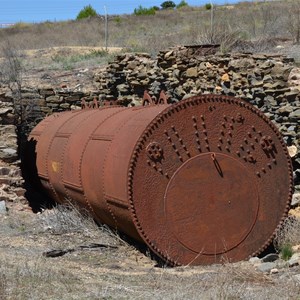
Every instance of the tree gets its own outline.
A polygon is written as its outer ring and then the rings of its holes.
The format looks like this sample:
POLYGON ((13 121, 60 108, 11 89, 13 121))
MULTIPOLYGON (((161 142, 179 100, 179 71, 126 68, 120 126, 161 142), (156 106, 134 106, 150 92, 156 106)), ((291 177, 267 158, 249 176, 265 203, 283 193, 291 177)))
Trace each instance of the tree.
POLYGON ((211 3, 206 3, 205 6, 206 10, 211 10, 212 6, 211 3))
POLYGON ((180 9, 180 8, 188 6, 188 3, 186 1, 182 0, 176 7, 176 9, 180 9))
POLYGON ((78 20, 90 17, 96 16, 97 14, 96 10, 90 5, 86 6, 78 13, 78 14, 76 18, 78 20))
POLYGON ((176 7, 176 4, 172 1, 167 1, 163 2, 160 6, 163 8, 161 9, 172 9, 176 7))

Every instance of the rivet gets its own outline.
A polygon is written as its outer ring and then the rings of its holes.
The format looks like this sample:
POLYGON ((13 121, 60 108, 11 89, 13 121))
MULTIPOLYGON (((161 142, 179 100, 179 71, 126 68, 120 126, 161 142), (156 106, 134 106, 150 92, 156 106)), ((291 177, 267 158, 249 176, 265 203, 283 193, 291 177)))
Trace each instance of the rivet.
POLYGON ((260 177, 260 172, 256 172, 256 175, 260 177))
POLYGON ((266 172, 265 168, 260 169, 262 170, 262 172, 266 173, 266 172))
POLYGON ((203 120, 204 120, 204 116, 202 115, 199 117, 203 120))
POLYGON ((236 151, 236 153, 239 157, 240 156, 240 152, 238 151, 236 151))

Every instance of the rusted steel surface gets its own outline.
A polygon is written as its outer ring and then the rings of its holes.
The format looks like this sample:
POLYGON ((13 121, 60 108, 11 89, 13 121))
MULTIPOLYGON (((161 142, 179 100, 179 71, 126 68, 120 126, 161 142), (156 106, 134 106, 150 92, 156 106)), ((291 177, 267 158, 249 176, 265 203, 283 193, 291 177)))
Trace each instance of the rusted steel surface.
POLYGON ((149 105, 166 104, 168 104, 168 96, 166 95, 164 90, 161 91, 158 98, 157 98, 154 96, 151 97, 148 92, 149 91, 145 90, 144 93, 143 97, 142 106, 149 105))
POLYGON ((173 265, 194 265, 215 263, 223 260, 238 261, 260 253, 270 244, 275 230, 287 214, 293 191, 292 168, 285 145, 276 127, 256 108, 238 99, 222 96, 207 95, 193 97, 173 105, 149 105, 136 108, 113 107, 67 112, 50 116, 40 123, 30 134, 31 142, 36 141, 36 164, 41 184, 57 202, 63 202, 65 198, 70 198, 90 210, 95 219, 114 227, 145 243, 159 256, 173 265))

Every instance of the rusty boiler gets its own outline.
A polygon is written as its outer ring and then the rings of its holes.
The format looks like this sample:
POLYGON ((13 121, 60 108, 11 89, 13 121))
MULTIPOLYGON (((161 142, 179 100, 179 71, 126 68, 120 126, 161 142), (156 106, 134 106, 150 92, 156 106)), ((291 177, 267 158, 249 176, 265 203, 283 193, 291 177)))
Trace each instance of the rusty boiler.
POLYGON ((89 210, 95 219, 147 244, 152 251, 171 265, 193 265, 217 263, 224 259, 234 262, 259 254, 271 243, 275 231, 287 215, 293 191, 292 167, 284 141, 274 124, 256 108, 245 102, 235 98, 215 95, 204 95, 190 98, 173 105, 162 104, 137 107, 127 107, 107 106, 102 108, 78 110, 53 114, 35 126, 28 139, 36 144, 36 165, 31 167, 36 171, 42 187, 58 204, 70 199, 89 210))

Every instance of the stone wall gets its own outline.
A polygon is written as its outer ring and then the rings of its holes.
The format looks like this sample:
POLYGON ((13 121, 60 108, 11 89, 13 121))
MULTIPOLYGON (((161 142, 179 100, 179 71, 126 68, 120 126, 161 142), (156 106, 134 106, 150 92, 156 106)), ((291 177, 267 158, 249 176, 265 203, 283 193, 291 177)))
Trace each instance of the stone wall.
POLYGON ((300 132, 299 128, 300 110, 300 70, 296 68, 293 60, 282 55, 258 54, 243 54, 237 53, 231 54, 199 55, 189 48, 182 47, 161 51, 156 59, 152 59, 149 54, 121 54, 100 73, 94 75, 94 80, 98 88, 94 91, 84 92, 63 87, 56 89, 50 86, 39 88, 23 88, 21 101, 15 101, 10 90, 5 87, 0 87, 0 132, 1 136, 0 153, 0 164, 5 168, 12 166, 12 172, 5 169, 0 170, 0 183, 2 178, 13 177, 18 173, 15 182, 19 182, 20 173, 16 171, 18 163, 18 147, 16 131, 21 131, 14 125, 21 122, 23 132, 27 133, 44 117, 54 112, 81 108, 81 101, 90 102, 95 99, 99 101, 100 105, 106 101, 120 105, 140 105, 145 88, 153 96, 158 96, 161 90, 165 90, 169 96, 170 104, 194 95, 211 93, 235 96, 250 102, 264 112, 278 127, 283 135, 291 153, 294 169, 294 177, 297 190, 300 191, 300 132))

